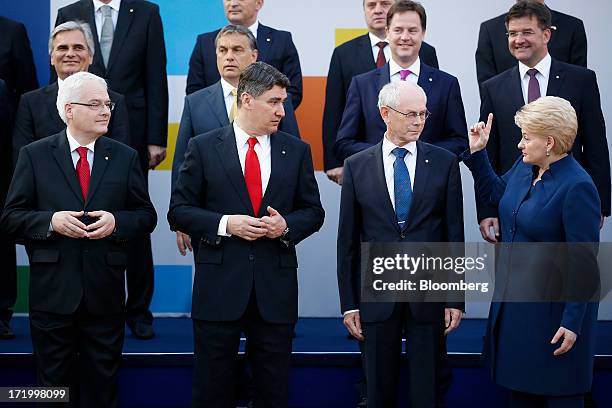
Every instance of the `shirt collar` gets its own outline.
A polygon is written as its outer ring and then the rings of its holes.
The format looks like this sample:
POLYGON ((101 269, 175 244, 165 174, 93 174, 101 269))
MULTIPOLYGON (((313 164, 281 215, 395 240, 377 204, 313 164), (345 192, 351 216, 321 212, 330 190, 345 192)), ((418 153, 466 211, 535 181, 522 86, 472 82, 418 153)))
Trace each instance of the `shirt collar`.
POLYGON ((249 27, 248 28, 257 40, 257 31, 259 26, 259 22, 257 19, 254 24, 249 27))
POLYGON ((413 64, 407 68, 403 68, 398 64, 395 62, 393 58, 390 58, 389 62, 390 70, 390 77, 398 73, 402 70, 407 69, 418 77, 420 73, 420 59, 417 55, 417 58, 413 64))
MULTIPOLYGON (((545 57, 533 67, 535 69, 542 75, 546 78, 548 78, 550 73, 551 64, 552 60, 550 55, 547 53, 545 57)), ((519 60, 519 69, 520 77, 524 79, 527 74, 527 70, 532 69, 520 61, 519 60)))
POLYGON ((385 136, 383 138, 382 146, 383 158, 387 157, 387 156, 391 155, 395 157, 392 152, 395 148, 400 147, 407 149, 411 155, 415 154, 417 146, 416 145, 416 141, 410 142, 403 146, 398 146, 391 142, 387 137, 385 132, 385 136))
MULTIPOLYGON (((66 130, 66 134, 69 144, 71 153, 75 151, 78 147, 81 147, 80 143, 71 135, 70 131, 67 127, 66 130)), ((88 150, 94 152, 95 141, 85 146, 88 150)))
POLYGON ((220 79, 224 98, 226 98, 230 96, 233 89, 234 89, 233 85, 232 85, 224 79, 222 78, 220 79))
MULTIPOLYGON (((235 120, 233 123, 233 127, 236 139, 238 149, 248 144, 246 143, 250 137, 243 129, 239 127, 235 120)), ((263 135, 256 137, 262 149, 267 149, 269 145, 269 135, 263 135)))
POLYGON ((384 40, 377 37, 377 36, 370 32, 368 32, 368 34, 372 48, 377 47, 378 47, 377 44, 382 41, 387 43, 388 45, 388 42, 385 38, 384 40))
POLYGON ((65 80, 63 80, 58 77, 57 79, 58 89, 61 89, 63 85, 64 81, 65 80))
POLYGON ((109 6, 116 11, 119 12, 121 0, 112 0, 107 4, 104 3, 99 0, 93 0, 94 7, 94 11, 97 12, 102 6, 107 5, 109 6))

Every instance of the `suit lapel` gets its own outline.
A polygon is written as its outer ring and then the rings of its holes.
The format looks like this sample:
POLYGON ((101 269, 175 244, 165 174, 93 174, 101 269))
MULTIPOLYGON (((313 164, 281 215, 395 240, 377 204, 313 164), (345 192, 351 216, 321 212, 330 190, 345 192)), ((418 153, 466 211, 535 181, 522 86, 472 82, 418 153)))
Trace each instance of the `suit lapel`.
MULTIPOLYGON (((103 62, 99 40, 97 32, 97 28, 95 18, 95 12, 93 2, 89 0, 82 0, 81 5, 83 10, 81 15, 86 17, 86 21, 90 26, 93 32, 95 51, 92 66, 100 67, 99 68, 103 74, 105 70, 104 62, 103 62)), ((92 71, 90 66, 90 72, 92 71)))
POLYGON ((366 70, 362 72, 370 71, 376 68, 376 63, 374 60, 369 36, 370 35, 366 34, 360 37, 359 36, 360 40, 356 43, 357 47, 358 58, 360 59, 363 66, 366 70))
POLYGON ((522 107, 525 105, 525 102, 522 89, 522 80, 518 67, 517 63, 513 69, 509 72, 510 78, 507 82, 507 96, 509 101, 514 104, 514 111, 518 111, 522 107))
POLYGON ((415 168, 415 175, 413 176, 412 185, 413 193, 410 208, 408 215, 407 222, 405 223, 404 230, 410 226, 414 217, 415 209, 419 206, 426 188, 431 171, 431 164, 429 160, 430 148, 426 145, 417 141, 417 162, 415 168))
POLYGON ((378 77, 377 90, 377 95, 383 87, 387 84, 390 83, 390 68, 389 63, 386 63, 385 65, 380 68, 379 67, 376 71, 378 77))
POLYGON ((129 29, 133 20, 134 16, 138 11, 135 5, 129 0, 123 0, 120 5, 120 8, 118 16, 117 25, 115 29, 108 63, 107 72, 108 72, 119 55, 123 44, 128 35, 129 29))
POLYGON ((387 189, 382 153, 382 141, 377 144, 370 154, 371 163, 369 167, 373 169, 374 175, 374 179, 372 187, 374 196, 378 198, 381 202, 382 208, 389 221, 398 232, 399 234, 400 230, 397 220, 397 217, 387 189))
POLYGON ((259 214, 256 216, 262 216, 267 214, 266 208, 270 205, 272 197, 275 197, 278 189, 282 184, 283 176, 283 172, 286 167, 285 164, 285 160, 291 160, 291 151, 288 150, 284 141, 278 136, 270 135, 271 163, 271 172, 269 180, 261 202, 259 214))
POLYGON ((111 146, 105 138, 100 138, 95 142, 93 166, 91 172, 91 176, 87 199, 85 205, 87 206, 91 202, 107 168, 109 161, 113 159, 111 152, 111 146))
POLYGON ((61 119, 57 110, 57 105, 56 105, 58 90, 58 82, 53 83, 44 88, 45 103, 49 116, 51 120, 57 128, 62 128, 66 127, 65 123, 61 119))
POLYGON ((429 95, 432 87, 436 79, 435 70, 431 67, 421 62, 420 65, 420 71, 417 83, 425 92, 426 95, 429 95))
POLYGON ((272 43, 273 39, 271 35, 271 30, 269 27, 265 26, 260 23, 257 30, 257 41, 256 39, 258 50, 258 61, 266 61, 270 47, 274 45, 272 43))
POLYGON ((252 205, 248 193, 238 154, 235 135, 233 130, 233 126, 228 126, 223 133, 220 134, 218 142, 216 146, 219 157, 227 176, 243 204, 246 213, 250 214, 254 213, 252 205))
POLYGON ((75 195, 80 202, 83 203, 82 191, 77 179, 76 171, 72 161, 70 149, 65 130, 62 131, 62 132, 54 136, 55 140, 50 144, 51 154, 53 156, 62 172, 63 172, 67 182, 75 195))
POLYGON ((565 74, 561 66, 553 59, 551 65, 548 82, 546 94, 548 96, 559 96, 561 88, 564 78, 565 74))
POLYGON ((215 85, 208 95, 208 102, 212 110, 214 115, 219 122, 221 128, 229 125, 229 120, 225 104, 225 100, 222 86, 220 81, 215 84, 215 85))

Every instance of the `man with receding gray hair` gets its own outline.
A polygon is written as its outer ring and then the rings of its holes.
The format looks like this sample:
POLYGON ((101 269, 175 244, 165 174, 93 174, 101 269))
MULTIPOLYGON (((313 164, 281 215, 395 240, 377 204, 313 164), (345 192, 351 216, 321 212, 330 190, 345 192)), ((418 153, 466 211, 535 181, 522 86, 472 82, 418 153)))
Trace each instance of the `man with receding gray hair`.
POLYGON ((31 333, 39 386, 48 387, 70 387, 70 401, 75 407, 118 407, 117 385, 125 328, 125 272, 127 261, 127 243, 142 238, 153 231, 156 223, 156 212, 150 201, 136 150, 105 136, 114 105, 108 95, 105 80, 87 72, 78 72, 66 78, 59 90, 56 104, 59 115, 66 124, 66 129, 23 147, 19 156, 0 223, 0 229, 10 237, 24 242, 30 263, 29 313, 31 333))
MULTIPOLYGON (((65 78, 77 72, 87 71, 93 60, 95 47, 91 30, 88 24, 77 21, 67 21, 53 29, 49 37, 48 47, 51 64, 58 77, 58 81, 25 94, 21 98, 16 117, 16 122, 13 134, 13 159, 16 163, 20 148, 32 142, 57 133, 66 126, 61 119, 55 106, 59 88, 63 85, 65 78)), ((123 96, 108 89, 110 100, 116 103, 106 136, 127 144, 129 140, 129 128, 127 107, 123 96)))
POLYGON ((429 303, 361 302, 361 240, 375 242, 462 242, 464 238, 461 181, 457 156, 447 150, 418 140, 429 115, 426 94, 420 86, 409 81, 388 82, 379 92, 378 109, 386 127, 382 141, 346 159, 344 166, 344 180, 342 186, 337 251, 337 269, 341 308, 345 325, 352 336, 364 342, 368 408, 396 407, 396 398, 402 337, 407 338, 411 407, 433 407, 436 403, 436 364, 439 359, 440 326, 444 323, 446 334, 458 327, 464 306, 460 303, 429 303))

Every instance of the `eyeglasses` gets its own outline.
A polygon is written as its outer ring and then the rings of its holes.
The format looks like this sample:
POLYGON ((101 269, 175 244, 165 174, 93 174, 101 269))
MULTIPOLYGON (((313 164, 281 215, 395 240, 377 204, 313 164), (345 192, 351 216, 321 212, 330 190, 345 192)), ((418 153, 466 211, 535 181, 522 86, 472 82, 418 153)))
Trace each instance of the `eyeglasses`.
POLYGON ((424 121, 429 117, 431 116, 431 112, 427 110, 420 112, 415 112, 413 111, 405 113, 395 109, 389 106, 386 107, 409 119, 415 119, 418 117, 423 121, 424 121))
POLYGON ((115 107, 115 103, 110 101, 105 103, 99 102, 87 103, 71 102, 69 103, 77 105, 86 106, 95 111, 100 111, 104 109, 102 108, 106 108, 110 110, 108 111, 113 111, 115 107))

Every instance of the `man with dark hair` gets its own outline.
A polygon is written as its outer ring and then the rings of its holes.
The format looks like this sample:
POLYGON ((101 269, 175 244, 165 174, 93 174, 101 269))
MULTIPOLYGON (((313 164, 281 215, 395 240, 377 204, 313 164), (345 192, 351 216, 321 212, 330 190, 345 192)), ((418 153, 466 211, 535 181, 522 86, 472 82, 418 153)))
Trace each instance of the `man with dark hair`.
MULTIPOLYGON (((0 80, 3 81, 5 102, 3 108, 4 120, 2 130, 3 134, 3 147, 0 151, 0 160, 4 169, 0 175, 3 181, 0 191, 0 196, 5 197, 11 179, 13 158, 10 137, 14 122, 14 117, 21 95, 38 87, 38 82, 31 48, 26 28, 22 23, 0 16, 0 70, 0 80)), ((8 239, 4 234, 0 234, 0 269, 4 273, 0 273, 0 339, 11 339, 15 337, 9 323, 13 313, 12 308, 16 302, 17 288, 17 279, 15 243, 8 239)))
MULTIPOLYGON (((56 101, 59 88, 67 77, 77 72, 87 71, 93 60, 95 49, 93 37, 89 25, 81 22, 68 21, 55 27, 49 37, 49 54, 53 68, 57 75, 58 81, 23 95, 18 108, 13 135, 13 156, 16 163, 20 148, 32 142, 57 133, 65 128, 65 123, 61 120, 56 105, 56 101)), ((109 89, 109 96, 115 107, 109 123, 107 136, 125 144, 129 144, 129 127, 127 107, 123 96, 109 89)))
MULTIPOLYGON (((168 89, 166 69, 166 53, 162 23, 158 4, 142 0, 79 0, 58 10, 55 26, 70 20, 87 22, 95 33, 95 54, 89 71, 106 79, 110 88, 124 96, 127 104, 130 127, 130 146, 137 151, 146 182, 148 170, 153 169, 165 160, 168 128, 168 89)), ((148 339, 154 337, 150 307, 154 289, 154 270, 150 235, 132 243, 127 271, 127 322, 135 338, 148 339)))
POLYGON ((45 387, 70 387, 71 406, 118 408, 118 374, 121 360, 125 326, 125 269, 127 262, 127 241, 140 239, 155 229, 156 213, 148 195, 136 151, 123 144, 103 136, 106 132, 114 104, 109 98, 104 79, 87 72, 78 72, 67 78, 58 92, 57 107, 60 116, 67 126, 65 130, 25 146, 19 156, 0 223, 1 228, 10 236, 24 241, 30 264, 29 314, 31 335, 39 385, 45 387))
MULTIPOLYGON (((388 10, 394 2, 390 0, 363 0, 364 14, 368 33, 358 37, 336 47, 333 52, 327 78, 325 105, 323 116, 323 139, 324 169, 329 179, 340 184, 342 177, 342 162, 336 158, 333 152, 333 148, 342 117, 346 102, 346 95, 353 77, 380 67, 389 61, 391 54, 385 31, 388 10)), ((437 69, 438 63, 435 48, 423 41, 418 55, 424 63, 437 69)))
MULTIPOLYGON (((516 59, 508 50, 507 40, 506 13, 481 23, 477 49, 475 54, 478 84, 480 84, 516 65, 516 59)), ((586 67, 587 63, 587 40, 583 22, 578 18, 550 9, 546 6, 551 15, 551 36, 548 46, 551 57, 559 61, 586 67)), ((545 0, 538 0, 543 5, 545 0)))
POLYGON ((427 93, 427 107, 432 116, 426 123, 420 138, 424 141, 445 148, 457 155, 467 148, 467 128, 459 84, 455 77, 424 64, 419 57, 419 51, 426 32, 426 12, 420 3, 408 0, 397 0, 388 11, 386 31, 391 51, 391 59, 381 68, 354 77, 349 88, 346 105, 334 147, 335 156, 341 161, 354 154, 379 142, 385 131, 385 126, 376 106, 379 91, 386 83, 406 80, 420 85, 427 93))
MULTIPOLYGON (((217 67, 222 79, 212 85, 186 96, 176 144, 172 170, 172 185, 175 185, 179 170, 184 161, 184 156, 189 140, 197 135, 222 127, 229 125, 237 113, 237 90, 239 78, 242 71, 257 60, 258 53, 256 39, 247 27, 229 24, 220 30, 215 39, 217 67)), ((279 125, 279 130, 292 135, 299 137, 299 131, 293 107, 290 101, 285 101, 284 106, 285 115, 279 125)), ((181 254, 185 255, 187 250, 192 250, 190 237, 177 230, 177 245, 181 254)))
MULTIPOLYGON (((302 75, 298 53, 292 39, 291 33, 275 29, 261 24, 258 19, 258 14, 264 4, 264 0, 221 0, 228 23, 248 27, 257 40, 258 59, 268 63, 276 68, 290 79, 290 85, 287 90, 294 109, 297 109, 302 99, 302 75)), ((219 30, 201 34, 197 38, 189 63, 186 91, 188 95, 196 91, 207 87, 217 82, 220 76, 215 63, 216 50, 214 41, 219 30)))
MULTIPOLYGON (((592 177, 600 195, 602 218, 610 215, 611 191, 610 168, 604 118, 601 108, 599 91, 595 73, 589 69, 555 60, 548 52, 548 46, 551 36, 551 14, 546 6, 535 0, 520 0, 511 7, 506 17, 509 51, 518 61, 515 66, 483 83, 481 87, 481 98, 480 119, 486 122, 489 113, 493 113, 494 118, 487 150, 493 168, 499 176, 504 173, 513 165, 520 153, 516 146, 521 139, 521 131, 514 123, 514 115, 524 105, 544 95, 561 97, 569 101, 576 111, 578 119, 578 132, 572 150, 574 156, 592 177)), ((483 238, 491 242, 499 241, 499 227, 496 210, 477 202, 478 218, 483 238)))
POLYGON ((172 230, 180 230, 191 236, 198 245, 193 295, 192 316, 194 328, 195 356, 193 386, 193 407, 235 407, 235 365, 241 332, 246 334, 249 363, 253 372, 256 407, 287 407, 289 366, 293 330, 297 317, 297 262, 295 245, 318 230, 323 223, 324 211, 320 203, 309 146, 297 138, 277 130, 284 113, 283 104, 287 97, 288 78, 264 62, 256 62, 242 72, 238 86, 237 116, 232 124, 195 137, 190 140, 171 198, 168 220, 172 230))

